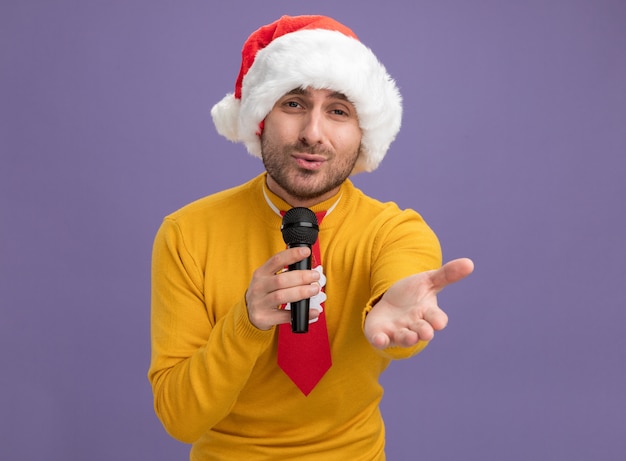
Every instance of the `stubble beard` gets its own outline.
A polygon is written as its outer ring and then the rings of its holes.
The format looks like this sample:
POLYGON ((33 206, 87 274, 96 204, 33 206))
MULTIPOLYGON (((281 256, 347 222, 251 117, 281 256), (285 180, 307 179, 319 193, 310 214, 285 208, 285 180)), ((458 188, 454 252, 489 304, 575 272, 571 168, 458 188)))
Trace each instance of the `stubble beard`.
POLYGON ((321 171, 302 169, 293 166, 291 155, 295 152, 300 152, 321 155, 328 159, 336 159, 335 153, 327 149, 315 146, 311 147, 298 142, 294 145, 279 146, 275 145, 262 136, 262 160, 268 175, 286 192, 291 196, 302 201, 318 198, 338 187, 348 178, 354 167, 359 156, 360 148, 351 156, 347 156, 334 163, 333 168, 321 171))

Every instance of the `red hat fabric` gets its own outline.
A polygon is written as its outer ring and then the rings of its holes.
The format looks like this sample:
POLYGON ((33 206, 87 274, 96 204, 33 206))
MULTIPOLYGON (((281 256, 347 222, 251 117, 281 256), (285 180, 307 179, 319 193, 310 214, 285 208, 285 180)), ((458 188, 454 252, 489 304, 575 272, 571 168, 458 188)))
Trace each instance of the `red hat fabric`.
POLYGON ((240 71, 235 86, 235 98, 241 99, 241 90, 243 78, 254 63, 254 59, 259 50, 264 48, 275 39, 289 33, 300 30, 313 29, 320 29, 337 30, 348 36, 358 39, 356 35, 350 29, 331 18, 323 16, 283 16, 281 19, 258 29, 244 44, 242 51, 242 62, 240 71))
POLYGON ((372 171, 379 165, 400 128, 402 113, 402 100, 395 83, 369 48, 363 45, 351 29, 331 18, 324 16, 283 16, 278 20, 260 28, 249 36, 242 49, 242 62, 234 92, 228 94, 212 108, 211 112, 217 131, 231 141, 244 143, 251 154, 261 159, 261 146, 259 134, 259 126, 279 98, 295 88, 329 89, 343 93, 355 106, 363 134, 361 154, 353 172, 372 171))

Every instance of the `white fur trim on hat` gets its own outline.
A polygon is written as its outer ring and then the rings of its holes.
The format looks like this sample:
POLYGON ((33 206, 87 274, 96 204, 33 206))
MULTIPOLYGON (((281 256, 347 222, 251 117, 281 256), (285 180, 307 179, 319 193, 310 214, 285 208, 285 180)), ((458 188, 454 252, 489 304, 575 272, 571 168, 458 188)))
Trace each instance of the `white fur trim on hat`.
POLYGON ((395 83, 369 48, 357 40, 337 31, 322 29, 305 29, 286 34, 275 39, 257 53, 253 63, 243 79, 241 90, 241 102, 230 93, 212 108, 211 114, 218 132, 233 142, 244 142, 249 152, 254 156, 261 157, 261 144, 259 134, 259 125, 271 110, 277 100, 293 89, 300 88, 330 89, 344 94, 355 107, 362 132, 362 152, 352 173, 371 171, 377 168, 400 129, 402 113, 402 99, 395 83))

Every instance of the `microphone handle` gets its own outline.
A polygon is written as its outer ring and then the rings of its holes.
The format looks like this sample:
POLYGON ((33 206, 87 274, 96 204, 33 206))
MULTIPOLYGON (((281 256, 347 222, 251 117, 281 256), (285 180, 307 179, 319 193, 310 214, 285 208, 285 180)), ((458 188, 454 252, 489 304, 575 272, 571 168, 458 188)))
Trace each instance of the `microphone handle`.
MULTIPOLYGON (((291 302, 291 328, 293 333, 307 333, 309 326, 309 316, 310 298, 306 298, 295 302, 291 302)), ((311 270, 311 256, 310 256, 302 260, 288 266, 288 271, 297 270, 311 270)), ((310 246, 306 244, 292 244, 288 247, 297 247, 306 246, 310 248, 310 246)))

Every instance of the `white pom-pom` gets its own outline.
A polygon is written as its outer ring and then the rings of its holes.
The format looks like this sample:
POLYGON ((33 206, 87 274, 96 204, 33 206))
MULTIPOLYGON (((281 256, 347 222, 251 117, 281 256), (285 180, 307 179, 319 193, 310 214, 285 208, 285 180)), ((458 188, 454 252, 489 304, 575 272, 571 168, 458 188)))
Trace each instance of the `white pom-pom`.
POLYGON ((238 131, 238 122, 241 104, 239 99, 236 99, 233 93, 229 93, 211 109, 211 114, 213 121, 218 133, 233 142, 237 142, 241 140, 238 131))

